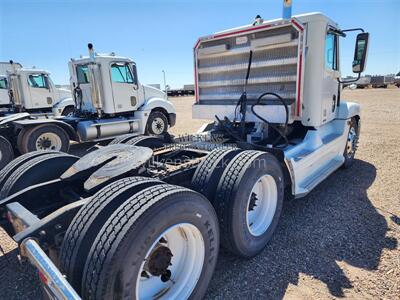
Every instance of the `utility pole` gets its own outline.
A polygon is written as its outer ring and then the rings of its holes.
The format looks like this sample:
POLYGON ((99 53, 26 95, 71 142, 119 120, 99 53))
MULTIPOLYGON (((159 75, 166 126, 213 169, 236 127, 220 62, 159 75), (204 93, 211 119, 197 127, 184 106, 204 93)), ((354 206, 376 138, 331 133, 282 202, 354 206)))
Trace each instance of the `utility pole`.
POLYGON ((167 93, 166 84, 166 75, 164 70, 162 70, 163 75, 164 87, 165 92, 167 93))

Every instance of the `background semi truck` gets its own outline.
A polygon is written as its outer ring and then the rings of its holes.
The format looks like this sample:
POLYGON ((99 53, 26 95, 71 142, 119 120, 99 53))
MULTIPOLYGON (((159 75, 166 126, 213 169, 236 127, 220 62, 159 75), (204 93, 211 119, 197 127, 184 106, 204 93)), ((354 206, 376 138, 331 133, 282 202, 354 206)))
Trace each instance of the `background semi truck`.
MULTIPOLYGON (((200 299, 205 294, 217 261, 219 245, 239 257, 248 258, 257 255, 270 240, 278 224, 284 198, 298 198, 307 194, 319 183, 341 166, 351 167, 357 147, 360 125, 360 106, 341 98, 341 75, 339 63, 339 41, 355 29, 344 30, 320 12, 290 17, 290 1, 284 1, 284 18, 270 21, 257 20, 253 23, 200 38, 194 46, 196 103, 193 107, 193 117, 214 120, 191 138, 168 144, 154 137, 125 138, 80 158, 56 152, 49 154, 35 152, 22 156, 9 164, 0 176, 0 204, 9 222, 8 231, 19 244, 21 255, 37 267, 46 291, 56 299, 108 299, 124 297, 134 299, 200 299)), ((368 34, 362 31, 357 37, 352 71, 359 74, 364 71, 368 45, 368 34)))
MULTIPOLYGON (((74 100, 64 99, 54 105, 54 110, 71 108, 70 104, 74 105, 73 109, 68 111, 68 115, 55 118, 48 118, 38 117, 26 112, 7 115, 0 119, 0 169, 16 155, 38 150, 52 150, 68 152, 70 144, 70 140, 78 142, 90 142, 113 138, 122 135, 156 134, 160 135, 166 132, 169 126, 174 126, 176 117, 174 107, 166 98, 165 93, 154 88, 140 84, 135 63, 128 58, 116 56, 115 54, 95 54, 91 44, 89 44, 90 56, 71 60, 69 64, 71 83, 74 100)), ((29 80, 29 76, 34 76, 36 84, 45 84, 51 81, 41 72, 32 74, 35 70, 26 71, 20 68, 17 78, 23 79, 15 82, 12 75, 11 85, 29 80)), ((52 102, 51 92, 46 88, 33 87, 40 97, 44 97, 45 101, 52 102)), ((14 93, 12 98, 17 99, 21 94, 14 93)), ((12 88, 13 92, 20 89, 12 88)))

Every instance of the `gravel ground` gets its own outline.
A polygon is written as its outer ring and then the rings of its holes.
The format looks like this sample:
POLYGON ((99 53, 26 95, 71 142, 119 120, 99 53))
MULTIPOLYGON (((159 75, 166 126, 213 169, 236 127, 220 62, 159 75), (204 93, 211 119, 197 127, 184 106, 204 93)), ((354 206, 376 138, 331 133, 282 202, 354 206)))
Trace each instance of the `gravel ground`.
MULTIPOLYGON (((308 299, 312 298, 329 299, 343 297, 351 298, 400 299, 400 252, 399 248, 400 234, 400 152, 398 145, 400 138, 400 89, 375 89, 373 90, 345 90, 343 98, 353 100, 362 104, 362 133, 356 162, 350 170, 339 169, 307 196, 301 199, 285 202, 280 224, 272 240, 261 254, 250 260, 239 259, 221 250, 217 268, 205 299, 308 299)), ((6 254, 0 256, 0 299, 38 299, 40 292, 34 272, 28 264, 19 264, 16 258, 17 252, 15 244, 4 232, 0 232, 0 244, 6 254)), ((192 98, 174 98, 173 100, 178 112, 177 125, 171 132, 178 134, 194 132, 203 122, 198 120, 191 120, 191 108, 192 98)), ((80 146, 73 150, 79 153, 84 153, 84 147, 80 146)))

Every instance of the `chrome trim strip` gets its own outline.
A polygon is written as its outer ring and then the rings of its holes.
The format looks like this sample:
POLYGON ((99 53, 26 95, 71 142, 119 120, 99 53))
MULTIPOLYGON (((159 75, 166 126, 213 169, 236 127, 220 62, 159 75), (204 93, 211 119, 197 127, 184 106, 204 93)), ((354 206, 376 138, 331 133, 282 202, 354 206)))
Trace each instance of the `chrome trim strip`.
POLYGON ((80 296, 76 292, 57 268, 50 259, 44 252, 40 247, 36 241, 32 239, 27 239, 22 242, 21 247, 21 254, 27 257, 32 264, 46 277, 47 281, 46 287, 47 287, 49 291, 56 299, 81 300, 80 296))

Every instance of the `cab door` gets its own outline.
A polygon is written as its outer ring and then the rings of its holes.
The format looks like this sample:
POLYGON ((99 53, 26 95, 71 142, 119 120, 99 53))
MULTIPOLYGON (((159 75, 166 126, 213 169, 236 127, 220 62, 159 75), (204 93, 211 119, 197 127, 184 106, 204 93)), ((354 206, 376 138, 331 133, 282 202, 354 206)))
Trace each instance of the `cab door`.
POLYGON ((138 85, 136 73, 136 67, 134 64, 127 62, 112 62, 111 65, 111 81, 113 97, 114 104, 114 108, 116 113, 137 110, 139 102, 138 95, 138 85))
POLYGON ((23 99, 23 106, 27 109, 34 109, 51 108, 53 105, 55 100, 53 97, 48 80, 47 74, 36 73, 32 74, 28 74, 27 79, 30 99, 23 99))
POLYGON ((8 94, 8 90, 7 79, 4 77, 0 78, 0 106, 2 106, 9 105, 10 103, 9 95, 8 94))
POLYGON ((326 35, 325 42, 325 66, 323 82, 323 93, 322 97, 323 105, 322 109, 323 113, 323 123, 328 122, 334 118, 336 114, 336 110, 339 99, 339 84, 340 75, 338 57, 338 36, 332 32, 328 31, 326 35))

